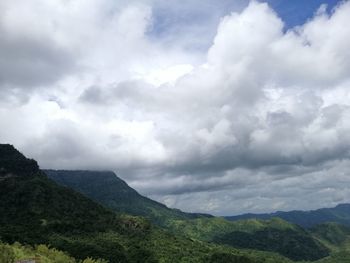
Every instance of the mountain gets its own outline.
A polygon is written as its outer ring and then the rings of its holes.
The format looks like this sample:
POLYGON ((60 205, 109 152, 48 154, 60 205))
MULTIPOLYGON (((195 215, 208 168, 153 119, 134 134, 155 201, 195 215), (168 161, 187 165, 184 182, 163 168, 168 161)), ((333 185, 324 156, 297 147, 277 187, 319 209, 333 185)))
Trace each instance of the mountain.
MULTIPOLYGON (((45 243, 52 244, 69 252, 73 255, 82 258, 91 255, 96 257, 103 256, 104 251, 96 246, 95 247, 91 239, 90 253, 86 254, 87 247, 81 244, 80 248, 76 248, 64 240, 63 237, 78 238, 79 236, 93 234, 101 232, 114 231, 120 234, 124 229, 124 224, 122 218, 118 218, 115 213, 92 201, 81 194, 70 189, 58 185, 46 177, 34 160, 28 159, 15 149, 12 145, 0 145, 0 169, 2 172, 0 178, 0 238, 2 241, 11 242, 19 241, 27 244, 34 244, 45 243)), ((116 244, 115 254, 107 259, 111 260, 127 258, 122 248, 116 244)))
POLYGON ((115 211, 122 212, 137 216, 142 216, 147 218, 159 225, 165 225, 167 221, 171 220, 192 219, 204 217, 213 217, 205 214, 186 213, 176 209, 171 209, 164 205, 141 195, 137 191, 130 187, 121 179, 117 177, 115 173, 106 171, 80 171, 58 170, 43 170, 48 176, 50 178, 59 184, 73 189, 85 195, 95 201, 115 211))
POLYGON ((336 223, 331 222, 329 223, 325 223, 317 225, 309 229, 309 232, 318 240, 326 246, 332 251, 330 256, 317 261, 317 263, 346 263, 350 262, 350 227, 336 223))
POLYGON ((252 249, 266 251, 272 251, 280 254, 293 260, 317 260, 325 257, 329 255, 330 249, 321 242, 315 238, 310 233, 299 226, 288 222, 278 218, 273 218, 269 220, 251 219, 232 222, 226 220, 222 218, 203 218, 194 220, 180 221, 173 221, 169 228, 175 233, 181 233, 186 236, 205 241, 219 244, 232 246, 236 248, 252 249))
POLYGON ((13 146, 8 144, 1 144, 0 151, 0 179, 4 179, 5 177, 18 176, 30 176, 35 174, 39 172, 39 168, 37 162, 31 159, 28 159, 19 152, 15 150, 13 146))
POLYGON ((342 249, 346 249, 350 248, 350 227, 336 223, 331 222, 329 223, 325 223, 317 225, 308 230, 312 235, 326 246, 333 251, 338 251, 342 249))
POLYGON ((307 232, 300 227, 278 219, 274 219, 266 221, 260 220, 251 220, 239 222, 231 222, 221 218, 216 218, 207 215, 184 213, 179 210, 167 208, 166 206, 143 196, 138 193, 112 172, 82 171, 48 170, 44 170, 49 177, 58 183, 64 186, 69 187, 83 194, 97 202, 115 211, 119 211, 148 218, 155 223, 176 235, 180 234, 184 237, 189 237, 195 240, 220 244, 246 249, 255 249, 266 251, 276 252, 289 258, 295 260, 316 260, 328 255, 328 249, 322 244, 316 240, 307 232))
POLYGON ((324 208, 316 210, 308 211, 301 211, 279 212, 264 214, 246 214, 235 216, 231 216, 225 217, 227 220, 234 221, 238 220, 255 218, 258 219, 270 219, 274 217, 278 217, 283 219, 289 222, 294 223, 307 228, 315 226, 315 225, 327 222, 334 222, 350 226, 350 204, 340 204, 333 208, 324 208))
POLYGON ((16 254, 25 253, 30 257, 33 253, 43 259, 51 254, 52 258, 43 262, 69 262, 64 260, 60 260, 59 257, 67 257, 55 250, 50 252, 45 248, 49 247, 67 252, 69 256, 81 260, 90 257, 96 259, 100 258, 112 263, 122 262, 129 263, 143 263, 169 262, 174 263, 187 262, 216 263, 220 262, 235 263, 258 263, 262 262, 281 263, 288 263, 292 262, 279 254, 258 251, 237 249, 205 242, 173 234, 149 223, 146 219, 113 212, 81 194, 69 188, 57 184, 46 176, 34 160, 28 159, 11 145, 0 144, 0 256, 1 262, 12 262, 13 256, 12 252, 16 254), (2 243, 12 243, 20 242, 27 247, 24 252, 22 247, 16 243, 12 246, 2 243), (47 244, 47 246, 37 247, 30 249, 27 245, 47 244), (11 261, 3 260, 4 256, 12 257, 11 261))

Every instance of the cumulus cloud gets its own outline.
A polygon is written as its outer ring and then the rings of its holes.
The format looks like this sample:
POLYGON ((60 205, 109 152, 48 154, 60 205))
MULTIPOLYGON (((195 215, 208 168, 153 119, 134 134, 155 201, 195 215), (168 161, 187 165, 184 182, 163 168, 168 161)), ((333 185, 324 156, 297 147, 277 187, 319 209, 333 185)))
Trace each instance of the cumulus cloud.
POLYGON ((349 78, 350 66, 350 28, 345 26, 350 9, 350 3, 345 1, 328 14, 323 7, 302 26, 286 29, 283 20, 266 4, 253 1, 243 10, 226 15, 217 26, 217 32, 208 51, 192 52, 188 45, 197 41, 186 38, 186 34, 171 34, 181 22, 168 31, 174 44, 169 45, 169 39, 157 24, 164 10, 157 1, 142 2, 86 1, 58 1, 50 4, 37 0, 37 4, 45 11, 44 23, 36 23, 35 12, 27 5, 22 16, 12 16, 14 1, 5 1, 1 9, 0 30, 5 32, 4 41, 0 46, 0 53, 7 54, 12 63, 0 62, 0 67, 7 67, 0 77, 0 91, 7 99, 0 100, 0 124, 7 128, 0 131, 0 140, 15 144, 28 155, 38 160, 43 168, 111 169, 141 192, 165 203, 186 210, 230 215, 235 213, 295 209, 306 209, 350 201, 350 195, 344 186, 348 181, 350 141, 348 137, 350 130, 349 78), (34 23, 35 27, 31 30, 24 26, 34 23))
POLYGON ((0 5, 0 32, 1 36, 0 49, 0 54, 1 58, 0 65, 0 86, 12 88, 17 87, 29 87, 37 85, 43 85, 57 80, 70 71, 75 66, 73 55, 70 50, 59 38, 59 33, 55 28, 55 17, 48 18, 53 12, 47 12, 52 6, 41 3, 35 11, 29 6, 34 3, 13 1, 3 1, 0 5))

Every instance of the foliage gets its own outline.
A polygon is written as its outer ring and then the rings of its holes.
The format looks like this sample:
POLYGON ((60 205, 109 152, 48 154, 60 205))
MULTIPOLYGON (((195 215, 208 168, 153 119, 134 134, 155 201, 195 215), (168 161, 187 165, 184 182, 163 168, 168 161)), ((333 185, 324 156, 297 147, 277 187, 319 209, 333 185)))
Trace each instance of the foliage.
POLYGON ((168 227, 174 232, 180 232, 185 236, 189 236, 196 239, 228 245, 239 248, 247 248, 260 250, 277 252, 289 258, 296 260, 315 260, 327 256, 329 253, 328 249, 317 240, 312 237, 309 233, 300 227, 289 223, 278 218, 274 218, 270 220, 261 220, 253 219, 230 222, 222 218, 203 218, 199 219, 184 221, 174 221, 168 227))
POLYGON ((222 244, 226 244, 241 248, 249 248, 267 251, 273 251, 294 260, 316 260, 328 256, 330 252, 326 248, 307 234, 289 230, 282 231, 275 229, 270 229, 266 229, 257 231, 253 233, 249 233, 240 231, 235 231, 215 238, 214 241, 222 244))
POLYGON ((15 149, 12 145, 6 144, 1 144, 0 151, 0 181, 1 177, 14 175, 19 176, 31 176, 39 172, 39 168, 37 162, 31 159, 28 159, 22 154, 15 149))
POLYGON ((350 233, 350 228, 346 226, 331 222, 330 223, 326 223, 318 225, 310 229, 310 231, 315 237, 323 242, 327 245, 332 248, 337 247, 339 247, 343 245, 348 241, 350 233))
MULTIPOLYGON (((79 262, 65 253, 54 248, 51 248, 45 245, 39 245, 34 247, 28 246, 24 246, 18 243, 15 243, 12 245, 0 243, 0 263, 11 263, 19 260, 30 259, 40 259, 40 262, 45 263, 77 263, 79 262)), ((96 260, 89 258, 82 261, 82 263, 109 263, 101 259, 96 260)))
POLYGON ((15 258, 15 255, 12 248, 9 245, 0 243, 0 263, 10 263, 14 262, 15 258))
POLYGON ((44 170, 48 177, 60 184, 71 188, 85 195, 95 201, 115 211, 127 213, 132 215, 145 217, 154 223, 161 226, 165 225, 168 220, 178 220, 191 219, 205 217, 211 217, 210 215, 187 213, 181 211, 177 209, 171 209, 160 203, 143 196, 129 186, 112 172, 82 171, 54 170, 44 170))
POLYGON ((249 263, 253 262, 252 260, 245 256, 240 256, 224 253, 214 253, 208 257, 208 263, 249 263))
POLYGON ((316 263, 349 263, 350 261, 350 252, 344 250, 339 252, 334 253, 330 256, 328 257, 315 262, 316 263))
POLYGON ((75 234, 111 229, 119 229, 118 220, 115 214, 86 198, 80 194, 57 185, 42 175, 38 174, 37 176, 29 178, 17 178, 13 177, 0 181, 0 235, 3 240, 10 242, 19 241, 31 243, 39 243, 47 240, 48 236, 53 232, 75 234))

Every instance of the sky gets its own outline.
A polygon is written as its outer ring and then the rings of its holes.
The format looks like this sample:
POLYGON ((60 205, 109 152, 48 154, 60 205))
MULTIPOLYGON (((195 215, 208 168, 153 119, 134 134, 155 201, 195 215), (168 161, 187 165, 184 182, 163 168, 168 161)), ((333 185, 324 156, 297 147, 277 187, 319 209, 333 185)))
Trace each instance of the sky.
POLYGON ((52 0, 1 0, 0 6, 0 142, 12 144, 29 157, 36 159, 42 168, 111 170, 144 195, 184 211, 210 213, 216 215, 235 215, 248 212, 260 213, 281 210, 303 210, 334 206, 339 203, 350 202, 350 66, 350 28, 347 24, 350 13, 350 1, 318 0, 300 1, 195 0, 185 1, 145 0, 52 0))

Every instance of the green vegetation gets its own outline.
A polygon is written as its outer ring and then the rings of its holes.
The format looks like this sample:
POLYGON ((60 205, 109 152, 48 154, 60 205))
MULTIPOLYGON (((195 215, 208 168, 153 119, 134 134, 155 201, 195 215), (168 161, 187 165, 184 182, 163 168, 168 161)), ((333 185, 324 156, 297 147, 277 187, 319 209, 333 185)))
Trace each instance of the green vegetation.
POLYGON ((224 262, 260 263, 264 262, 277 263, 289 263, 289 260, 277 254, 250 250, 238 250, 231 247, 212 244, 182 236, 177 236, 158 227, 153 225, 147 219, 113 212, 94 202, 81 194, 70 189, 59 185, 47 178, 39 169, 35 161, 29 160, 12 148, 17 153, 10 153, 3 151, 6 156, 0 156, 0 168, 3 172, 0 177, 0 241, 12 244, 17 241, 23 243, 25 247, 16 244, 11 246, 2 244, 2 260, 8 263, 19 255, 31 257, 38 254, 46 262, 75 262, 85 260, 84 263, 99 262, 107 261, 111 263, 122 262, 130 263, 139 262, 224 262), (18 164, 18 160, 24 163, 33 163, 27 175, 23 169, 18 169, 8 156, 16 156, 14 162, 18 164), (28 244, 35 248, 27 248, 28 244), (38 247, 37 244, 46 244, 38 247))
POLYGON ((100 259, 95 260, 91 258, 87 258, 81 261, 78 261, 63 252, 53 248, 49 248, 48 246, 44 245, 38 245, 34 247, 28 246, 24 246, 18 243, 15 243, 12 245, 5 244, 0 242, 0 263, 11 263, 15 262, 19 260, 32 259, 39 259, 43 263, 103 263, 107 263, 107 261, 100 259))
POLYGON ((315 262, 316 263, 349 263, 350 261, 350 252, 346 251, 342 251, 334 253, 332 255, 328 257, 315 262))
POLYGON ((258 220, 256 219, 244 220, 233 222, 228 221, 223 218, 215 217, 217 218, 203 218, 192 220, 185 221, 181 220, 176 220, 172 221, 168 224, 168 228, 174 232, 178 232, 190 237, 206 241, 211 241, 214 237, 234 231, 243 231, 249 233, 253 233, 259 230, 270 228, 281 230, 288 230, 286 229, 294 230, 298 229, 298 227, 289 223, 278 218, 274 218, 270 220, 258 220))
POLYGON ((118 219, 114 213, 109 211, 78 193, 71 190, 59 186, 54 183, 41 174, 28 178, 23 178, 11 177, 0 181, 0 236, 4 240, 10 242, 18 241, 32 243, 39 243, 43 241, 48 241, 48 237, 53 233, 70 234, 77 234, 108 230, 111 229, 116 230, 120 228, 118 219))
MULTIPOLYGON (((57 171, 50 171, 58 178, 54 179, 65 186, 57 184, 49 179, 38 167, 36 162, 25 157, 9 145, 0 145, 0 263, 11 263, 21 259, 38 258, 45 263, 135 263, 187 263, 291 263, 295 260, 318 260, 312 262, 323 263, 341 263, 350 262, 350 228, 336 223, 324 223, 307 230, 278 218, 272 218, 268 220, 254 219, 232 221, 207 215, 185 213, 175 209, 170 209, 163 205, 140 195, 112 173, 104 173, 80 171, 76 172, 64 171, 63 176, 57 171), (127 213, 146 216, 141 217, 124 214, 127 213), (66 186, 72 187, 80 192, 76 192, 66 186), (90 196, 93 200, 88 199, 85 195, 90 196)), ((347 211, 344 204, 337 216, 345 218, 347 211)))
POLYGON ((316 260, 325 257, 329 255, 329 249, 317 240, 309 233, 300 227, 289 223, 279 218, 274 218, 270 220, 261 220, 253 219, 230 222, 222 218, 202 218, 200 219, 181 221, 174 221, 168 226, 173 232, 182 233, 183 235, 205 241, 228 245, 238 248, 247 248, 260 250, 277 252, 293 260, 316 260))
POLYGON ((202 215, 185 213, 178 210, 170 209, 161 204, 142 196, 111 172, 75 171, 65 171, 47 170, 46 173, 54 180, 58 183, 78 191, 109 208, 115 211, 121 211, 137 215, 144 216, 163 228, 164 228, 176 235, 180 235, 196 240, 228 245, 234 247, 240 248, 257 249, 265 251, 277 252, 294 260, 315 260, 329 255, 328 248, 321 243, 307 232, 301 228, 280 219, 275 218, 266 221, 253 219, 231 222, 222 218, 211 217, 202 215))
POLYGON ((318 225, 310 229, 310 231, 314 236, 316 238, 319 240, 332 250, 334 251, 338 251, 340 249, 344 249, 348 247, 350 243, 350 238, 349 240, 350 232, 350 228, 346 226, 337 223, 331 222, 330 223, 326 223, 318 225))
POLYGON ((11 145, 7 144, 1 144, 0 151, 0 181, 1 177, 10 176, 30 176, 38 172, 39 168, 37 164, 34 160, 26 158, 11 145))
POLYGON ((95 201, 115 211, 127 213, 132 215, 145 217, 154 223, 163 226, 170 220, 179 220, 192 219, 212 216, 208 215, 183 212, 177 209, 171 209, 162 204, 141 195, 119 178, 112 172, 82 171, 52 170, 44 170, 48 177, 61 185, 74 189, 74 190, 83 194, 95 201))
POLYGON ((337 223, 331 222, 330 223, 326 223, 318 225, 310 229, 310 231, 315 238, 317 239, 330 249, 332 252, 330 256, 317 261, 317 263, 346 263, 350 262, 350 228, 346 226, 337 223))

